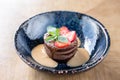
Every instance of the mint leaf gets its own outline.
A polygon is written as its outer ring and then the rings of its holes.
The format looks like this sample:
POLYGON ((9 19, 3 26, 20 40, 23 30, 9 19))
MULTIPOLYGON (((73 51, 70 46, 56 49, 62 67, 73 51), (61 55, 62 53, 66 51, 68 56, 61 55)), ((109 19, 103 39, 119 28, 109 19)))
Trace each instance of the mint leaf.
POLYGON ((51 26, 48 26, 47 28, 47 32, 52 36, 59 36, 59 29, 51 26))
POLYGON ((49 36, 44 40, 47 42, 55 40, 57 37, 55 36, 49 36))
POLYGON ((56 32, 56 28, 52 26, 48 26, 47 29, 48 34, 50 32, 56 32))
POLYGON ((62 36, 58 36, 58 41, 63 42, 68 42, 68 39, 66 37, 62 36))
POLYGON ((56 36, 56 32, 50 32, 48 33, 52 36, 56 36))
POLYGON ((46 40, 48 42, 56 39, 57 41, 57 39, 60 34, 59 29, 55 27, 49 26, 47 27, 47 31, 50 36, 47 37, 46 40))
POLYGON ((60 31, 57 27, 56 32, 56 36, 59 36, 60 35, 60 31))

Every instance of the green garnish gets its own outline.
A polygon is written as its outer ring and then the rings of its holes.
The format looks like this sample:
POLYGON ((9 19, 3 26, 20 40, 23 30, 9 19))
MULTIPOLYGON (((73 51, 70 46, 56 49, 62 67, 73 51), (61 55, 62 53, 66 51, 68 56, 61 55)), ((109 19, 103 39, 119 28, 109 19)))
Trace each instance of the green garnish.
POLYGON ((57 39, 60 34, 59 33, 59 29, 51 26, 48 26, 47 29, 47 31, 50 36, 49 36, 45 39, 47 42, 55 40, 57 40, 57 39))
POLYGON ((62 42, 68 42, 67 38, 63 36, 60 36, 60 30, 57 28, 50 26, 48 26, 47 29, 47 31, 49 35, 45 40, 47 42, 55 40, 62 42))
POLYGON ((56 32, 56 33, 57 38, 60 34, 60 31, 57 27, 56 32))
POLYGON ((59 29, 51 26, 48 26, 47 28, 47 32, 52 36, 59 36, 59 29))
POLYGON ((56 36, 56 32, 48 32, 50 36, 56 36))
POLYGON ((68 39, 66 37, 62 36, 58 36, 58 41, 63 42, 68 42, 68 39))
POLYGON ((56 36, 49 36, 45 39, 46 41, 47 42, 52 41, 56 39, 56 36))
POLYGON ((56 28, 52 26, 48 26, 47 29, 48 34, 50 32, 56 32, 56 28))

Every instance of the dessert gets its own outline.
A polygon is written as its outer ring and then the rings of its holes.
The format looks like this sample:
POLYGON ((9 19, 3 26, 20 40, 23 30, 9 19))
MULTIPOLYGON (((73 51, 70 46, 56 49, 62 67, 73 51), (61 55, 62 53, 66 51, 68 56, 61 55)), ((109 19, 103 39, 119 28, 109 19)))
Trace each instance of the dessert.
POLYGON ((74 31, 70 31, 67 27, 63 26, 61 28, 57 28, 49 26, 47 29, 47 32, 44 36, 44 45, 46 52, 50 58, 51 58, 59 62, 66 62, 73 57, 77 50, 78 43, 77 38, 76 32, 74 31))
POLYGON ((50 26, 47 29, 47 33, 44 34, 44 44, 40 44, 34 48, 33 49, 31 53, 34 60, 41 64, 42 65, 53 68, 58 66, 58 63, 61 62, 67 64, 67 66, 74 67, 79 66, 83 64, 88 61, 90 56, 89 55, 88 51, 83 48, 77 48, 80 46, 81 42, 79 38, 77 36, 75 31, 70 31, 67 27, 63 26, 61 28, 57 28, 50 26))

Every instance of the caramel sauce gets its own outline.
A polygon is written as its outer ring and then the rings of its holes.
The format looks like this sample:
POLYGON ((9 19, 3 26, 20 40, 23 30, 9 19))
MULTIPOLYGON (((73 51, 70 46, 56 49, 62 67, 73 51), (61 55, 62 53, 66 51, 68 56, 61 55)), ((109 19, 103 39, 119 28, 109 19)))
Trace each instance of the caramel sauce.
POLYGON ((32 50, 31 54, 32 52, 32 55, 33 59, 39 63, 44 66, 51 67, 57 67, 58 63, 52 59, 50 58, 49 57, 45 51, 44 46, 45 45, 41 44, 37 46, 32 50))
POLYGON ((90 57, 88 52, 86 52, 88 51, 83 48, 78 48, 77 52, 76 53, 67 63, 68 66, 73 67, 79 66, 83 64, 88 61, 90 57))

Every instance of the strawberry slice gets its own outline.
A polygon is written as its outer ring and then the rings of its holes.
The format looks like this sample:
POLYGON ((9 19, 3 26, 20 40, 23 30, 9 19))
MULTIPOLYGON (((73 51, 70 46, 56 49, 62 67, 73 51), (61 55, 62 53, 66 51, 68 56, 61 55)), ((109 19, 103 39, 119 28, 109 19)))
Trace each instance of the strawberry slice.
POLYGON ((57 41, 54 43, 55 46, 59 48, 63 48, 69 46, 70 44, 70 42, 65 43, 57 41))
POLYGON ((68 28, 66 26, 62 26, 60 29, 60 34, 63 35, 64 35, 69 32, 68 28))
POLYGON ((71 31, 67 33, 66 36, 69 41, 72 42, 76 39, 76 35, 77 36, 75 31, 71 31))

